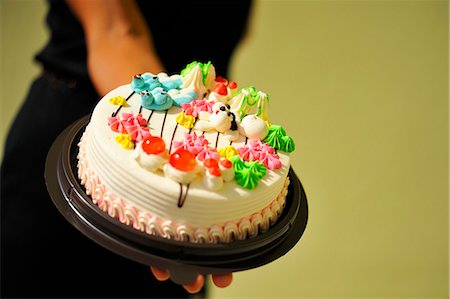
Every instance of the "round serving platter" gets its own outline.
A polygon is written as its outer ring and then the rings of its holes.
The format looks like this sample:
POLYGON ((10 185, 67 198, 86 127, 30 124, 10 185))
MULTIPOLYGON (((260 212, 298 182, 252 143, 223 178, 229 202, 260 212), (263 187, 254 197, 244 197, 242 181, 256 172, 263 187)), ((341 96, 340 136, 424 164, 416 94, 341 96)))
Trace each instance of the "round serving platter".
POLYGON ((300 181, 291 167, 289 172, 290 182, 285 208, 278 221, 266 232, 246 240, 240 240, 227 244, 198 244, 167 239, 147 234, 124 224, 106 214, 94 204, 77 178, 77 163, 78 143, 89 120, 89 116, 85 116, 74 123, 63 131, 54 142, 48 153, 45 170, 45 177, 48 191, 56 207, 69 222, 85 235, 102 246, 120 255, 140 263, 169 270, 173 281, 180 284, 188 284, 193 282, 199 274, 222 274, 255 268, 271 262, 287 253, 300 239, 306 227, 308 216, 308 209, 306 196, 300 181))

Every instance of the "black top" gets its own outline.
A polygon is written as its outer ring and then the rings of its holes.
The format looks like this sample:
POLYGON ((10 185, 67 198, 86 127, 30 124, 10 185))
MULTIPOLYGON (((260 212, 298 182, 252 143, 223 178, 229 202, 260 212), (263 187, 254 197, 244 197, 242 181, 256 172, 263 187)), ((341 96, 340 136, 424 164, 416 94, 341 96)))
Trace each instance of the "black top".
MULTIPOLYGON (((152 34, 157 53, 163 62, 169 73, 180 72, 185 65, 195 60, 204 62, 211 61, 216 67, 218 74, 223 76, 227 75, 229 59, 235 47, 242 36, 245 29, 251 4, 251 0, 229 1, 178 1, 174 0, 154 1, 142 1, 138 0, 138 4, 146 20, 152 34)), ((51 32, 51 36, 48 43, 36 58, 47 69, 61 74, 80 79, 88 79, 86 60, 86 45, 81 25, 65 2, 60 0, 49 0, 49 10, 46 20, 51 32)))

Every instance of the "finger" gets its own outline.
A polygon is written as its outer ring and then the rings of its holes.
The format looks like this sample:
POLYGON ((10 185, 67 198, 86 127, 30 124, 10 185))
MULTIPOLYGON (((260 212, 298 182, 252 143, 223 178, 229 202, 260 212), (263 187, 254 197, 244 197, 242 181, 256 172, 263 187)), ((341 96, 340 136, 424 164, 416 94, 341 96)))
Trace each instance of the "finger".
POLYGON ((170 276, 170 275, 168 271, 153 267, 150 267, 151 271, 157 280, 162 281, 168 280, 170 276))
POLYGON ((187 285, 183 285, 183 286, 189 293, 193 294, 199 292, 202 288, 204 284, 204 276, 202 275, 198 275, 196 280, 194 283, 187 285))
POLYGON ((230 274, 212 275, 212 278, 213 282, 217 287, 222 288, 228 287, 232 282, 233 277, 232 273, 228 273, 230 274))

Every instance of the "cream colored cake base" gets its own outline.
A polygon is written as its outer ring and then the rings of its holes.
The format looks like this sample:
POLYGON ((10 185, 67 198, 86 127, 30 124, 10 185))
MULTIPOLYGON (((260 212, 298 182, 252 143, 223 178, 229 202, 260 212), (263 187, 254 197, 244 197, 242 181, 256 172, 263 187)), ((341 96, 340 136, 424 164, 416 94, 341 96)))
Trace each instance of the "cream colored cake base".
POLYGON ((275 223, 282 212, 285 205, 285 198, 287 194, 287 189, 290 182, 289 177, 286 178, 283 189, 273 201, 268 206, 261 210, 236 221, 232 221, 222 224, 216 224, 209 227, 193 227, 185 224, 181 224, 171 220, 158 217, 150 211, 143 211, 136 207, 130 202, 117 196, 112 193, 108 189, 90 167, 86 159, 85 142, 83 137, 79 145, 80 151, 78 156, 79 164, 78 175, 86 189, 86 193, 92 197, 94 203, 101 209, 112 217, 117 218, 120 222, 124 223, 149 234, 182 241, 188 241, 196 243, 216 243, 223 242, 227 243, 236 240, 242 240, 267 231, 271 225, 275 223))
MULTIPOLYGON (((289 180, 287 176, 290 165, 289 154, 278 152, 282 164, 282 168, 267 173, 261 180, 256 188, 250 190, 241 187, 234 181, 225 183, 221 190, 213 191, 206 189, 201 179, 194 180, 188 185, 178 183, 169 178, 161 171, 152 172, 141 167, 135 160, 135 150, 124 149, 115 139, 118 133, 111 130, 108 124, 108 118, 117 111, 118 107, 110 103, 109 99, 118 96, 129 98, 126 106, 119 109, 118 117, 122 112, 137 114, 140 110, 144 119, 150 119, 148 126, 150 133, 155 136, 160 136, 164 139, 168 150, 172 139, 180 140, 189 130, 177 124, 175 119, 182 109, 173 106, 167 112, 140 109, 140 98, 138 94, 131 95, 132 91, 129 85, 124 85, 112 91, 99 101, 93 113, 80 144, 79 165, 79 177, 96 204, 103 210, 120 220, 150 234, 180 240, 188 240, 192 242, 227 242, 252 236, 267 230, 276 220, 283 208, 289 180), (182 207, 176 206, 181 193, 187 196, 182 207)), ((209 143, 219 149, 229 144, 222 135, 213 130, 203 134, 209 143)), ((233 145, 237 148, 244 145, 247 141, 243 135, 239 140, 233 141, 233 145)))

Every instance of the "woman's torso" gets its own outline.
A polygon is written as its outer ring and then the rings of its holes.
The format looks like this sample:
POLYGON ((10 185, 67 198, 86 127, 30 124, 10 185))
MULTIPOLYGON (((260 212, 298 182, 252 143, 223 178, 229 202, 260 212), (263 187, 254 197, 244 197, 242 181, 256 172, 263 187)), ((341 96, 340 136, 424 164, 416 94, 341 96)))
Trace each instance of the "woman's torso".
MULTIPOLYGON (((228 71, 228 63, 232 53, 242 36, 246 26, 250 8, 250 0, 232 1, 177 1, 173 0, 151 1, 137 0, 139 7, 148 24, 153 37, 157 53, 166 67, 168 72, 172 73, 183 68, 186 64, 194 60, 207 61, 212 61, 220 74, 226 76, 228 71)), ((50 31, 50 39, 46 46, 37 54, 36 59, 43 64, 44 68, 62 75, 79 79, 89 79, 86 64, 86 44, 82 27, 65 2, 61 0, 49 0, 49 9, 46 20, 50 31)))

